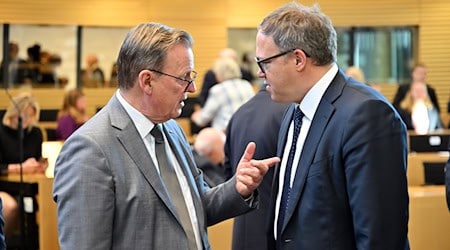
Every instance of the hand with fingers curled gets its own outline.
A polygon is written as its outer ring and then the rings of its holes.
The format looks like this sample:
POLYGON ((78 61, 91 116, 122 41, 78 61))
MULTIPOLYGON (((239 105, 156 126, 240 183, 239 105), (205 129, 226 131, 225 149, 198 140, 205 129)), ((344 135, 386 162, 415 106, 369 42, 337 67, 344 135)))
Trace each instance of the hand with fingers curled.
POLYGON ((256 148, 256 144, 254 142, 250 142, 247 146, 245 151, 237 167, 236 172, 236 188, 237 190, 243 198, 248 198, 255 191, 262 181, 264 176, 270 168, 280 161, 280 157, 274 157, 258 160, 252 159, 256 148))

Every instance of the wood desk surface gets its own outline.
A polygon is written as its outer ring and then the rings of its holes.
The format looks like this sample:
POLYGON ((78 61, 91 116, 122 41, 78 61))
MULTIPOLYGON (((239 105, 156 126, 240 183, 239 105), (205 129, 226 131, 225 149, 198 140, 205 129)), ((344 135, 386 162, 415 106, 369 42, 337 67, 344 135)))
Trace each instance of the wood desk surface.
POLYGON ((429 186, 412 186, 408 187, 409 194, 410 198, 430 197, 440 197, 444 196, 445 198, 445 186, 443 185, 431 185, 429 186))
MULTIPOLYGON (((27 183, 35 183, 43 181, 53 181, 52 178, 48 178, 44 175, 46 174, 23 174, 23 181, 27 183)), ((5 181, 16 182, 20 182, 20 175, 18 174, 9 174, 7 175, 2 175, 0 176, 0 180, 5 181)))
POLYGON ((449 152, 426 152, 422 153, 408 153, 408 165, 407 170, 408 186, 420 186, 425 184, 424 166, 423 163, 426 162, 447 162, 449 158, 449 152))
MULTIPOLYGON (((56 204, 53 200, 52 196, 53 178, 49 178, 42 174, 26 174, 22 176, 25 183, 38 183, 38 193, 36 197, 37 202, 39 206, 38 210, 36 214, 36 219, 39 226, 39 249, 48 250, 55 250, 59 249, 57 227, 56 204)), ((20 182, 20 175, 16 174, 10 174, 8 175, 0 176, 0 181, 13 182, 20 182)))
POLYGON ((408 187, 410 200, 409 211, 409 230, 408 235, 410 243, 411 249, 418 250, 437 250, 450 249, 450 242, 448 238, 450 230, 450 213, 446 205, 445 190, 445 185, 440 185, 438 186, 412 186, 408 187))

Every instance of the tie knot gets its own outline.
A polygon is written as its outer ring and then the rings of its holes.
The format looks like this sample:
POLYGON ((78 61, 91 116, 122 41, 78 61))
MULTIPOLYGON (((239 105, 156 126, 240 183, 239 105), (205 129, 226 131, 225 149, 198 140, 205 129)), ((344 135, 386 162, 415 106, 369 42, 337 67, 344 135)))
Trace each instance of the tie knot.
POLYGON ((304 114, 301 110, 299 106, 297 106, 294 113, 294 122, 297 123, 301 123, 303 116, 304 118, 304 114))
POLYGON ((150 132, 151 135, 155 138, 155 142, 160 144, 164 143, 164 140, 163 135, 159 126, 157 125, 155 125, 153 129, 150 132))

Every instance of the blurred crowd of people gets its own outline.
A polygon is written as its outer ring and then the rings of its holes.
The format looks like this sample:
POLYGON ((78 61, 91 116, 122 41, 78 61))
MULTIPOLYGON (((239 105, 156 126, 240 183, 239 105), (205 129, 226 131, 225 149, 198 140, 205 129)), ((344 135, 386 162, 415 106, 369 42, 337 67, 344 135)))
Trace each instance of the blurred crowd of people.
POLYGON ((21 58, 19 55, 19 45, 13 41, 8 44, 8 62, 7 66, 5 58, 1 61, 0 80, 4 87, 17 87, 30 86, 33 84, 53 84, 57 86, 63 86, 67 83, 67 79, 57 75, 56 70, 61 64, 62 62, 61 56, 55 53, 52 53, 46 50, 42 50, 40 44, 35 44, 27 48, 27 58, 21 58), (7 72, 7 77, 3 74, 7 72), (8 70, 4 70, 6 66, 8 70), (6 84, 4 83, 6 79, 6 84))
MULTIPOLYGON (((18 43, 9 41, 7 58, 4 57, 0 66, 0 83, 5 87, 15 87, 13 88, 44 86, 65 87, 68 83, 68 78, 57 74, 57 68, 61 66, 62 62, 62 57, 58 54, 42 49, 41 45, 35 44, 27 48, 27 58, 22 58, 19 54, 20 48, 18 43)), ((99 59, 97 55, 93 53, 88 53, 85 58, 85 63, 81 71, 80 81, 83 87, 93 88, 106 87, 117 87, 117 67, 115 62, 112 66, 109 82, 106 78, 104 71, 100 66, 99 59)))

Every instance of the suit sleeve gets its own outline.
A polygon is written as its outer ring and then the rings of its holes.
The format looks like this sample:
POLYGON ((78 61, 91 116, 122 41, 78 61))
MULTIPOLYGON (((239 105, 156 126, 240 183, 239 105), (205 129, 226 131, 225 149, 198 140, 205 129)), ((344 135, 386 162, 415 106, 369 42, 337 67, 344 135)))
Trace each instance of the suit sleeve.
POLYGON ((361 104, 350 117, 353 121, 349 121, 344 137, 343 156, 348 197, 353 219, 354 231, 357 249, 403 249, 407 243, 408 205, 409 200, 408 195, 406 175, 407 152, 406 131, 404 124, 390 105, 378 100, 369 100, 361 104))
POLYGON ((99 145, 90 138, 77 135, 73 135, 65 144, 56 162, 53 192, 53 197, 57 204, 58 220, 59 241, 61 249, 111 249, 115 196, 114 198, 113 180, 105 158, 99 145))

